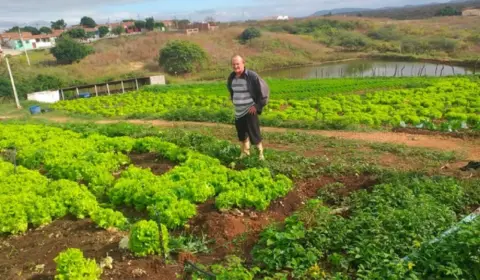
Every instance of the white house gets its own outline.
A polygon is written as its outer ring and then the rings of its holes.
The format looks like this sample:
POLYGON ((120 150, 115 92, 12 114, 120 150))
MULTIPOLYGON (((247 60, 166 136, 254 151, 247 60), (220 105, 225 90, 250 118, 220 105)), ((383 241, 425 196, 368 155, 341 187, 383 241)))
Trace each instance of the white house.
POLYGON ((287 16, 281 16, 281 15, 277 17, 277 20, 289 20, 289 17, 287 16))
POLYGON ((50 48, 55 46, 55 40, 59 37, 63 30, 54 30, 53 34, 47 34, 33 35, 29 32, 22 32, 21 34, 13 32, 0 34, 1 43, 5 46, 14 50, 23 50, 24 48, 28 50, 35 49, 50 48))
POLYGON ((35 40, 35 48, 39 49, 42 48, 50 48, 55 46, 56 37, 54 37, 49 34, 43 34, 39 35, 33 35, 33 40, 35 40))

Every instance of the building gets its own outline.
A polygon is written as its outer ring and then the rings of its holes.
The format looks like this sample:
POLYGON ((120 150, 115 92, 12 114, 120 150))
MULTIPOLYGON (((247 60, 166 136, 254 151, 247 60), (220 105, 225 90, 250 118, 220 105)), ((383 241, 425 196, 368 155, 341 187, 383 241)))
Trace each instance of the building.
POLYGON ((464 9, 462 12, 462 16, 480 16, 480 8, 467 8, 469 9, 464 9))
POLYGON ((33 35, 29 32, 22 32, 21 34, 13 32, 0 34, 0 40, 2 45, 11 49, 16 50, 21 50, 25 49, 30 50, 35 49, 50 48, 55 46, 56 39, 63 33, 63 30, 53 30, 53 34, 47 34, 33 35))
POLYGON ((190 24, 182 28, 187 34, 189 33, 185 30, 197 30, 193 32, 195 33, 202 32, 207 32, 214 31, 218 30, 219 26, 209 23, 203 23, 195 22, 197 23, 190 24))
MULTIPOLYGON (((120 26, 124 29, 124 33, 134 33, 141 32, 141 30, 135 27, 135 22, 133 21, 129 21, 125 22, 113 23, 104 25, 102 26, 107 26, 109 27, 109 31, 112 32, 116 27, 120 26)), ((96 26, 99 27, 103 25, 101 25, 96 26)))
POLYGON ((162 21, 162 22, 166 28, 171 28, 175 27, 175 24, 173 20, 166 20, 162 21))
POLYGON ((0 35, 2 43, 3 46, 16 50, 25 48, 27 50, 36 48, 36 41, 33 37, 33 35, 29 32, 22 32, 21 34, 14 32, 10 32, 12 33, 4 33, 0 35))
POLYGON ((186 28, 188 29, 184 29, 185 34, 188 35, 197 34, 199 33, 199 29, 197 28, 186 28))
POLYGON ((287 16, 281 16, 281 15, 277 17, 276 20, 289 20, 289 17, 287 16))
POLYGON ((31 44, 34 46, 34 50, 36 48, 50 48, 55 46, 55 44, 56 38, 51 36, 48 34, 42 34, 38 35, 33 35, 33 40, 35 40, 35 42, 31 44))

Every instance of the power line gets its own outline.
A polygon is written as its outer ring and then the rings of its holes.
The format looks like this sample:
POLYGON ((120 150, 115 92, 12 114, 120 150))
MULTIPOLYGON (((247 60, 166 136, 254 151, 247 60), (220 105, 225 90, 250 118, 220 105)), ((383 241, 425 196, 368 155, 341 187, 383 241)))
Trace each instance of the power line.
POLYGON ((28 65, 31 66, 30 61, 26 47, 24 42, 23 39, 22 35, 20 31, 20 27, 18 27, 18 31, 22 46, 23 46, 24 50, 27 60, 28 65))

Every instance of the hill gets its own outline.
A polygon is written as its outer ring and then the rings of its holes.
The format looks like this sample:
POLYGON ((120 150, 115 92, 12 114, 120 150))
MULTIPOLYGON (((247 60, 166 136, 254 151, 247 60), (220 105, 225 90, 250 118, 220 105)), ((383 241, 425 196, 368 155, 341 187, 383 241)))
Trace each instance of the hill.
POLYGON ((339 9, 323 10, 315 12, 312 16, 320 16, 332 14, 333 15, 349 13, 356 13, 361 12, 370 11, 373 9, 357 8, 341 8, 339 9))
MULTIPOLYGON (((476 0, 465 1, 459 0, 451 1, 447 3, 435 3, 424 5, 412 5, 401 7, 391 7, 365 11, 361 12, 361 15, 365 17, 376 17, 397 19, 401 20, 412 19, 421 19, 435 17, 438 12, 446 7, 450 7, 457 10, 457 11, 461 11, 466 8, 472 8, 470 7, 480 8, 480 1, 476 0)), ((357 12, 349 12, 343 14, 354 15, 359 14, 357 12)))

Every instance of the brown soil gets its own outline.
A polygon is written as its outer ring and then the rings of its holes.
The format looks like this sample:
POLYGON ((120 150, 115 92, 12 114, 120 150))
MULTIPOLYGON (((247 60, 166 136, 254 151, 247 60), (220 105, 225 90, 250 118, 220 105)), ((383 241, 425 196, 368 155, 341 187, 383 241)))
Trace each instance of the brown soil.
POLYGON ((118 248, 118 243, 127 233, 98 229, 89 219, 79 220, 65 218, 54 222, 42 228, 30 231, 22 236, 4 237, 0 239, 0 254, 1 258, 0 271, 0 279, 54 279, 56 263, 52 260, 62 251, 68 248, 78 248, 82 250, 86 258, 95 258, 98 263, 107 256, 113 257, 113 270, 105 269, 101 279, 153 279, 168 280, 175 279, 175 272, 181 272, 182 268, 176 265, 165 265, 160 259, 153 257, 138 259, 134 257, 129 253, 118 248), (34 272, 37 265, 44 265, 43 271, 34 272), (146 274, 142 275, 142 269, 146 274))
POLYGON ((367 175, 340 178, 322 177, 296 183, 296 188, 285 197, 273 202, 266 211, 260 212, 249 210, 237 210, 221 213, 215 208, 213 199, 203 204, 198 206, 198 215, 190 221, 190 232, 195 234, 206 233, 208 238, 215 239, 210 254, 196 256, 186 253, 180 253, 176 258, 178 263, 174 265, 167 265, 158 257, 136 258, 129 253, 118 248, 119 241, 128 233, 98 229, 89 219, 79 220, 68 218, 58 220, 42 228, 31 230, 22 236, 0 237, 0 279, 53 279, 55 272, 55 264, 53 260, 60 252, 68 248, 78 248, 82 250, 86 258, 95 258, 98 263, 107 256, 113 257, 113 270, 105 269, 101 279, 176 279, 176 273, 182 274, 184 261, 198 262, 204 264, 211 264, 222 259, 228 254, 236 254, 245 258, 247 262, 251 261, 250 253, 258 238, 261 231, 267 226, 276 222, 282 222, 294 212, 301 208, 305 201, 316 196, 318 190, 328 184, 335 182, 341 182, 347 187, 342 190, 342 195, 347 195, 352 192, 361 189, 367 189, 376 183, 375 178, 367 175), (43 270, 35 271, 36 265, 44 265, 43 270))
POLYGON ((367 189, 377 183, 374 177, 363 175, 364 176, 336 178, 326 177, 322 177, 296 183, 296 188, 285 197, 271 203, 270 207, 265 211, 259 212, 252 210, 245 210, 241 211, 237 210, 221 213, 215 208, 213 200, 199 206, 197 216, 190 221, 190 231, 193 233, 206 233, 208 237, 214 239, 212 253, 207 256, 200 257, 199 261, 204 264, 211 263, 222 259, 229 254, 236 254, 246 259, 248 264, 251 259, 250 252, 257 241, 259 237, 260 232, 268 226, 274 223, 281 223, 289 216, 302 207, 307 200, 316 197, 318 189, 335 182, 341 182, 347 187, 342 190, 342 195, 347 195, 360 189, 367 189))
POLYGON ((171 170, 176 164, 154 153, 131 153, 127 156, 129 156, 132 162, 135 166, 151 170, 153 174, 157 175, 161 175, 171 170))
MULTIPOLYGON (((461 139, 452 137, 448 134, 442 134, 438 132, 431 135, 427 135, 417 134, 419 130, 414 130, 409 133, 391 132, 366 132, 344 131, 312 130, 291 129, 271 127, 262 127, 262 130, 268 132, 301 132, 310 134, 321 135, 329 137, 337 137, 345 139, 363 140, 369 142, 403 144, 407 146, 429 148, 445 151, 449 151, 462 152, 466 154, 468 160, 476 160, 480 159, 480 139, 476 137, 472 139, 461 139)), ((184 122, 172 122, 160 120, 129 120, 129 122, 136 124, 148 124, 156 126, 169 127, 174 127, 188 125, 199 125, 213 127, 219 126, 224 127, 232 127, 228 125, 212 123, 184 122)))
POLYGON ((459 132, 449 132, 435 131, 423 129, 413 128, 395 128, 391 131, 396 132, 414 134, 424 135, 445 136, 449 136, 449 137, 465 139, 472 138, 477 138, 480 136, 480 132, 475 131, 459 132))

